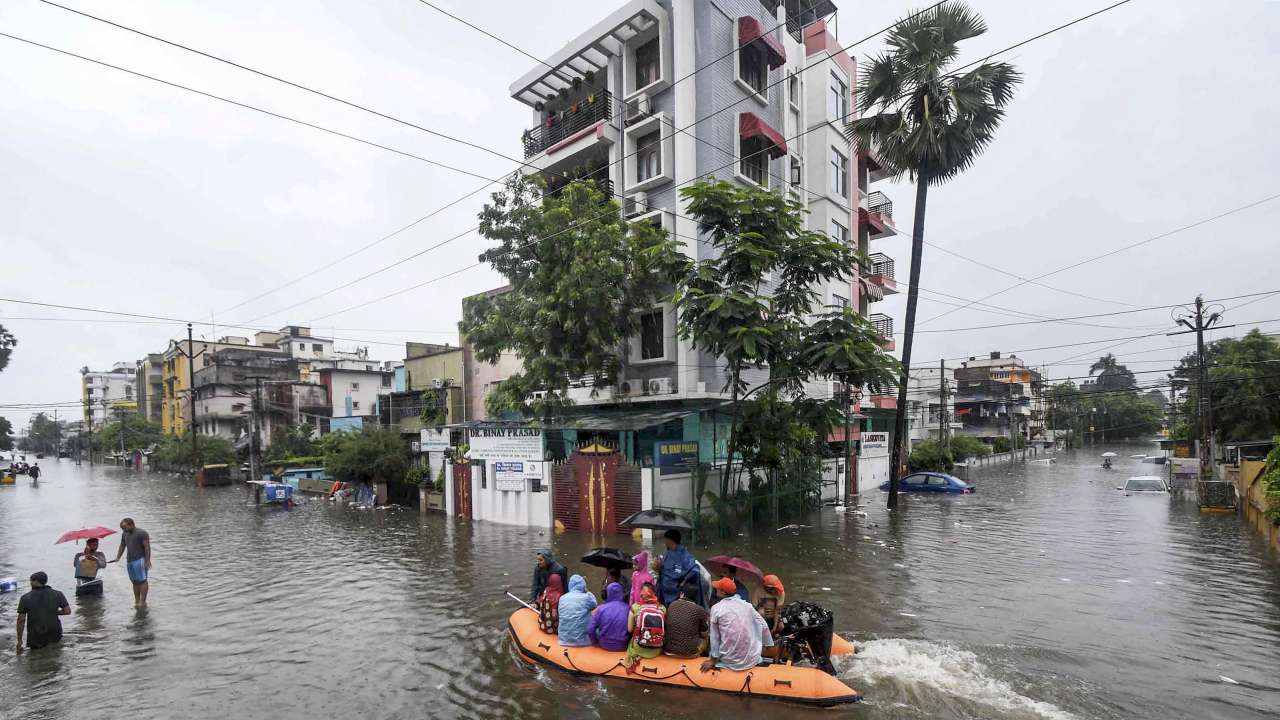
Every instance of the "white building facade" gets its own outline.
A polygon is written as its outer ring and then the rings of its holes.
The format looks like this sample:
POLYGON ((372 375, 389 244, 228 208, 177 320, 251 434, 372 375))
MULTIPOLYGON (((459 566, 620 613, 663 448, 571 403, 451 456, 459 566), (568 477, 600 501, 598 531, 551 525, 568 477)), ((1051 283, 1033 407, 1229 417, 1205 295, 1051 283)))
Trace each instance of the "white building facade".
POLYGON ((83 420, 95 429, 112 420, 116 410, 135 412, 137 408, 136 389, 136 363, 116 362, 109 371, 92 371, 85 367, 81 369, 82 385, 83 420))

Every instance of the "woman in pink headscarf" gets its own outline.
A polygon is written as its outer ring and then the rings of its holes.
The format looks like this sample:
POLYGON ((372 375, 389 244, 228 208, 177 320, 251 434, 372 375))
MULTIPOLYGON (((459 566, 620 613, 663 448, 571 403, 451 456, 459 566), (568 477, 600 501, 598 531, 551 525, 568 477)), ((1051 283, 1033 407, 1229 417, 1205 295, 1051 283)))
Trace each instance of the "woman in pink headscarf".
POLYGON ((633 605, 641 603, 641 588, 647 583, 656 583, 654 578, 649 569, 649 551, 642 551, 633 557, 634 569, 631 579, 630 602, 633 605))

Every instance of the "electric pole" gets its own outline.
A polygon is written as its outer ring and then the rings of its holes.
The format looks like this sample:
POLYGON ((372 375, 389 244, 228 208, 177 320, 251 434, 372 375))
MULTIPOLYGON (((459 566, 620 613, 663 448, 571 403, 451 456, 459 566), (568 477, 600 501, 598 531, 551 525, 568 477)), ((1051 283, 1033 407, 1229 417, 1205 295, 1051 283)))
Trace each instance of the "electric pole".
POLYGON ((256 388, 252 404, 250 446, 250 480, 259 480, 260 449, 260 432, 261 424, 259 420, 259 413, 262 407, 262 380, 272 378, 266 375, 254 375, 247 378, 255 380, 256 388))
POLYGON ((199 448, 196 424, 196 394, 194 382, 194 359, 205 352, 207 346, 198 353, 194 353, 193 344, 192 323, 187 323, 187 349, 184 353, 179 345, 177 351, 187 359, 188 369, 188 379, 189 387, 188 391, 190 407, 190 429, 192 437, 193 463, 199 463, 199 448))
POLYGON ((1165 334, 1168 335, 1180 335, 1194 332, 1197 338, 1198 392, 1197 414, 1198 422, 1200 481, 1198 486, 1201 506, 1207 504, 1204 483, 1213 480, 1212 450, 1213 436, 1213 427, 1211 403, 1211 389, 1208 383, 1205 358, 1204 331, 1212 327, 1226 328, 1235 326, 1218 326, 1223 311, 1211 312, 1206 319, 1202 294, 1195 298, 1194 313, 1188 309, 1188 316, 1176 318, 1176 322, 1189 329, 1165 334))
POLYGON ((950 446, 948 428, 949 418, 947 396, 947 388, 945 371, 945 359, 940 359, 939 364, 939 389, 940 395, 939 418, 939 443, 949 457, 950 451, 950 446))

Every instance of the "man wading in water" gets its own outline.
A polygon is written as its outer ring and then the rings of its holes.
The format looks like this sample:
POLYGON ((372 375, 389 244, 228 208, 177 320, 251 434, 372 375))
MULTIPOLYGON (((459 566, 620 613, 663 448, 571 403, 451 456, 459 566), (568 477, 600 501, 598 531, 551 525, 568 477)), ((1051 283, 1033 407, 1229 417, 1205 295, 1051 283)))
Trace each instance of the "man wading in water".
POLYGON ((121 541, 116 558, 109 562, 118 562, 127 549, 127 573, 133 585, 136 608, 145 608, 147 603, 148 586, 148 574, 151 567, 151 547, 147 531, 137 528, 132 518, 126 518, 121 521, 120 527, 122 531, 121 541))

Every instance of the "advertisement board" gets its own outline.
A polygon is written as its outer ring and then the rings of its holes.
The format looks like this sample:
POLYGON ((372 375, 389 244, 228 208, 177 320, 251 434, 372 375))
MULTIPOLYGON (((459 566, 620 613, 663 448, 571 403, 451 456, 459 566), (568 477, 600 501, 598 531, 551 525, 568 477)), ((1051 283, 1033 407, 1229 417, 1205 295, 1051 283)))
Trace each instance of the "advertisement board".
POLYGON ((514 460, 538 462, 543 460, 543 435, 541 429, 525 428, 475 428, 470 431, 470 450, 468 455, 471 459, 490 461, 509 461, 514 460))
POLYGON ((887 455, 889 451, 888 432, 861 432, 860 453, 861 456, 870 456, 887 455))
POLYGON ((655 442, 654 463, 660 475, 664 475, 686 473, 690 471, 690 467, 697 464, 699 459, 699 441, 682 441, 659 441, 655 442))
POLYGON ((491 466, 494 474, 495 483, 494 488, 500 491, 509 491, 520 492, 526 490, 529 486, 530 481, 540 482, 542 477, 542 463, 530 461, 494 461, 491 466))
POLYGON ((450 434, 449 430, 427 429, 420 430, 420 444, 422 452, 440 452, 448 450, 450 446, 450 434))

